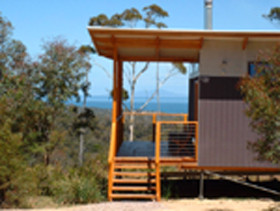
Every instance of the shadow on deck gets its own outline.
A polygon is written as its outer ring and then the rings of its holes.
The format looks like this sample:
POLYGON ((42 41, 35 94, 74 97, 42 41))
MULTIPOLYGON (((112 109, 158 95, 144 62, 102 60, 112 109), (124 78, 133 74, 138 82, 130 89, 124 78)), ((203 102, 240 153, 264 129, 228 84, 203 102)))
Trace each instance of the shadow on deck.
MULTIPOLYGON (((128 141, 124 141, 120 147, 118 152, 117 155, 119 157, 143 157, 154 158, 155 156, 155 142, 147 141, 134 141, 132 142, 128 141)), ((179 148, 175 149, 177 153, 175 155, 174 150, 174 146, 172 149, 172 145, 167 141, 162 141, 160 147, 160 156, 163 157, 182 157, 182 152, 183 152, 185 157, 194 157, 194 149, 193 145, 192 148, 187 151, 182 151, 182 149, 184 148, 179 148)))
MULTIPOLYGON (((256 198, 260 199, 267 198, 276 200, 280 200, 279 196, 276 196, 266 192, 258 190, 239 184, 233 183, 229 181, 220 179, 208 179, 204 181, 204 197, 209 199, 214 198, 221 198, 225 197, 234 198, 256 198)), ((199 179, 189 179, 185 180, 161 180, 162 186, 162 198, 194 198, 198 197, 199 193, 199 179)), ((264 187, 278 191, 280 191, 280 181, 274 179, 270 181, 256 182, 249 182, 255 184, 259 186, 264 187)))
MULTIPOLYGON (((127 141, 124 141, 120 147, 120 148, 117 154, 118 157, 149 157, 151 158, 155 156, 155 144, 154 142, 146 141, 135 141, 131 142, 127 141)), ((160 147, 163 148, 167 148, 165 147, 160 147)))

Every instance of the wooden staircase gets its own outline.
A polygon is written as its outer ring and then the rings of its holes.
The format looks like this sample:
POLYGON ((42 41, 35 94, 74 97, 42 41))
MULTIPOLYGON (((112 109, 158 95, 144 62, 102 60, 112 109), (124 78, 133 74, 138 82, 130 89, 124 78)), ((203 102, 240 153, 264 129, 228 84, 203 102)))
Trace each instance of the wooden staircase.
POLYGON ((146 157, 115 157, 109 171, 109 184, 108 194, 109 200, 120 199, 141 199, 160 200, 160 180, 161 179, 157 180, 156 164, 154 159, 150 159, 146 157))

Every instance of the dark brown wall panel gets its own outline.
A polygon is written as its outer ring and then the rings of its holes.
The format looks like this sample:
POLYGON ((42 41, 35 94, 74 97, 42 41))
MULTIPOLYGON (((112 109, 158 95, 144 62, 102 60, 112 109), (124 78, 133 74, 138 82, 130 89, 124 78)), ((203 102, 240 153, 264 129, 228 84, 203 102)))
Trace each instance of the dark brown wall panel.
POLYGON ((190 79, 189 84, 189 93, 188 110, 188 117, 190 121, 193 121, 194 120, 195 102, 195 81, 198 79, 196 78, 192 79, 190 79))
POLYGON ((228 100, 240 100, 243 98, 238 90, 238 89, 237 85, 240 78, 236 77, 213 77, 203 76, 201 77, 200 78, 200 99, 216 99, 221 100, 219 99, 228 100))

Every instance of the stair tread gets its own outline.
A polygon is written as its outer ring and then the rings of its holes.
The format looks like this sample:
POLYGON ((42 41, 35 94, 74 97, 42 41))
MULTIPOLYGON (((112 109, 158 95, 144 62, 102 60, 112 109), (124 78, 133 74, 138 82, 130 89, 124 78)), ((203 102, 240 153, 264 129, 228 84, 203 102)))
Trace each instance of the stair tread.
POLYGON ((114 166, 113 164, 114 169, 111 175, 113 177, 111 180, 112 184, 111 185, 110 199, 156 199, 156 166, 154 158, 142 157, 115 157, 114 160, 114 166))
POLYGON ((137 184, 150 183, 154 183, 157 181, 154 179, 134 179, 126 178, 118 179, 114 178, 113 181, 113 183, 133 183, 137 184))
POLYGON ((145 177, 154 176, 156 175, 155 172, 127 172, 121 171, 119 172, 114 172, 114 175, 117 176, 123 176, 138 177, 142 177, 147 176, 145 177))
POLYGON ((139 161, 144 162, 154 162, 155 159, 154 158, 144 157, 115 157, 115 160, 116 162, 121 161, 119 162, 124 161, 128 161, 135 162, 139 161))
POLYGON ((114 191, 145 191, 156 190, 156 187, 154 186, 149 187, 147 186, 141 186, 143 187, 139 186, 113 186, 112 189, 114 191))
POLYGON ((115 169, 155 169, 155 167, 153 164, 152 166, 148 165, 142 165, 144 164, 138 165, 139 164, 127 165, 128 164, 121 165, 117 163, 116 165, 115 163, 115 169))
POLYGON ((144 199, 155 199, 156 197, 156 195, 154 194, 118 194, 115 193, 111 194, 112 199, 113 198, 126 199, 133 199, 137 198, 144 199))
POLYGON ((186 168, 197 167, 197 162, 186 162, 188 163, 183 163, 179 166, 182 168, 186 168))

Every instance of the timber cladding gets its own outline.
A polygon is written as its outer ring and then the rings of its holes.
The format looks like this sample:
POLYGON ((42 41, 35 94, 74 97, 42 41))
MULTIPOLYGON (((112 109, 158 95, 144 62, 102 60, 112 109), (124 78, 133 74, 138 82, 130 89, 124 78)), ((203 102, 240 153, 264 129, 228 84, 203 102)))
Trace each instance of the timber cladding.
POLYGON ((277 166, 268 163, 256 161, 254 158, 254 154, 248 149, 248 141, 252 141, 256 140, 257 136, 251 129, 249 126, 249 121, 244 112, 246 106, 237 88, 239 78, 235 77, 205 77, 201 76, 199 80, 199 101, 198 105, 199 113, 199 166, 251 167, 261 167, 268 168, 277 166))

